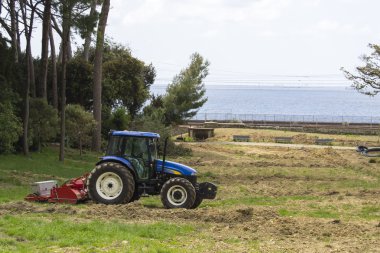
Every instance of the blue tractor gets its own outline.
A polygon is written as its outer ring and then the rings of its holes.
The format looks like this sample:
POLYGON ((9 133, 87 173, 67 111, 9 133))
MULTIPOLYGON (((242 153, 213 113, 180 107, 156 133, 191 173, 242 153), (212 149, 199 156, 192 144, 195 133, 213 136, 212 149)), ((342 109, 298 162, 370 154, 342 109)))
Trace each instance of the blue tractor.
POLYGON ((163 160, 158 159, 158 155, 157 150, 158 146, 159 134, 148 132, 122 131, 110 131, 108 146, 105 156, 97 163, 95 168, 90 173, 86 182, 89 198, 98 203, 109 204, 117 204, 128 203, 137 200, 142 196, 155 195, 160 195, 164 207, 169 208, 186 208, 190 209, 198 207, 201 203, 203 199, 214 199, 218 188, 213 184, 208 182, 200 183, 197 182, 197 170, 182 164, 165 160, 167 139, 165 142, 163 160))

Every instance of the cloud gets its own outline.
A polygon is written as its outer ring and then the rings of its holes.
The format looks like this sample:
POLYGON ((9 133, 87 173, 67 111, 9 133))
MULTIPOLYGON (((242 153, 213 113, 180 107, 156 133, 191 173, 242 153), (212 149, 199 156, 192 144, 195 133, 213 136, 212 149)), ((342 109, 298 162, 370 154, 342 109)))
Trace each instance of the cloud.
POLYGON ((224 0, 183 0, 179 1, 171 0, 142 0, 139 5, 131 6, 127 7, 129 1, 125 1, 125 8, 120 6, 118 11, 126 10, 124 15, 123 22, 124 25, 132 26, 138 24, 145 24, 153 22, 159 22, 164 23, 182 21, 198 23, 205 23, 215 25, 225 24, 230 22, 243 24, 256 23, 264 21, 269 21, 277 19, 282 15, 282 9, 288 6, 292 0, 236 0, 232 1, 224 0))
POLYGON ((323 20, 319 22, 318 23, 316 26, 317 29, 321 31, 336 31, 340 29, 341 29, 341 23, 340 25, 337 21, 331 20, 323 20))
POLYGON ((341 23, 335 20, 327 19, 319 21, 313 29, 315 33, 324 34, 337 33, 347 35, 369 35, 373 32, 369 25, 360 26, 360 25, 348 23, 341 23))

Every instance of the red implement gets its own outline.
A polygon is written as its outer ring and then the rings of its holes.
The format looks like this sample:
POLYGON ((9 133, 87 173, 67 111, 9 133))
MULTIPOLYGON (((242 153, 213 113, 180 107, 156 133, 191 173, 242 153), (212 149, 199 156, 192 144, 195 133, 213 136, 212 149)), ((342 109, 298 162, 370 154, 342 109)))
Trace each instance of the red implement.
POLYGON ((62 203, 70 203, 75 204, 82 201, 88 199, 87 189, 85 183, 89 174, 86 174, 78 178, 72 179, 68 181, 61 186, 52 187, 50 191, 50 195, 44 196, 37 193, 29 194, 24 200, 31 201, 39 202, 62 203))

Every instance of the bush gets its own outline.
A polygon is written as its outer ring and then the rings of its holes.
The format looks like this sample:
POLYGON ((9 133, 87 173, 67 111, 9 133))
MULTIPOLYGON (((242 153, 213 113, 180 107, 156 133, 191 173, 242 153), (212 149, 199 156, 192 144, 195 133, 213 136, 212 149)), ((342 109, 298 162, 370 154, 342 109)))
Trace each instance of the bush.
POLYGON ((39 151, 41 151, 41 145, 45 142, 55 138, 57 134, 58 128, 58 114, 57 110, 47 103, 46 99, 38 98, 30 98, 30 114, 29 125, 30 133, 29 137, 32 141, 34 147, 39 151))
POLYGON ((14 145, 18 140, 22 132, 22 125, 20 119, 16 117, 13 111, 11 104, 4 104, 0 103, 0 153, 6 153, 14 151, 14 145))
POLYGON ((80 156, 82 153, 82 146, 90 146, 91 140, 91 136, 94 130, 96 123, 93 117, 92 113, 86 111, 82 106, 78 105, 71 105, 66 106, 66 126, 69 145, 71 141, 78 146, 80 150, 80 156))
POLYGON ((194 139, 191 137, 188 136, 184 137, 184 142, 194 142, 194 139))

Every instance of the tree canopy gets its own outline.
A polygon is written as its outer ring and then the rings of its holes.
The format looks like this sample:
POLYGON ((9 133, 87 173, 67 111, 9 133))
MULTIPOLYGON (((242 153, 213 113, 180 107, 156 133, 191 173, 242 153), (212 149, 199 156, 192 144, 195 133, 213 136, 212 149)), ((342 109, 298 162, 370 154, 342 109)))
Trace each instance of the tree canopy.
POLYGON ((175 123, 180 123, 184 120, 193 117, 204 104, 208 100, 205 96, 206 90, 203 81, 208 75, 209 62, 203 58, 200 54, 194 53, 191 57, 189 66, 183 70, 173 79, 172 83, 168 86, 166 95, 163 98, 163 105, 165 109, 165 120, 166 124, 175 123))
POLYGON ((363 61, 364 65, 356 68, 356 73, 352 73, 348 71, 343 68, 342 69, 347 79, 351 80, 353 83, 353 87, 364 94, 374 96, 380 92, 380 45, 371 44, 368 46, 372 49, 372 53, 369 55, 365 55, 361 56, 361 60, 363 61))

